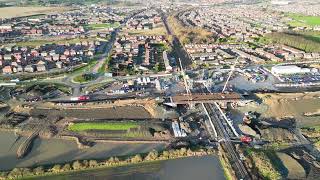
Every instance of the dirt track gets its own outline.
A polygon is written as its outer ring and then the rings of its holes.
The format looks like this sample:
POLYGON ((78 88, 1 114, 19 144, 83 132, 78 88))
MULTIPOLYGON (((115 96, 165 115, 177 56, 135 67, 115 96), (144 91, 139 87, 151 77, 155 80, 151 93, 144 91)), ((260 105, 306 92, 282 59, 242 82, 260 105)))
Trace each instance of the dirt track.
POLYGON ((125 107, 103 108, 94 108, 86 109, 88 108, 70 109, 57 110, 51 109, 37 109, 31 110, 31 114, 35 116, 42 115, 48 115, 55 116, 68 117, 82 119, 122 119, 120 118, 129 119, 136 119, 153 118, 150 114, 145 108, 137 106, 123 106, 125 107))

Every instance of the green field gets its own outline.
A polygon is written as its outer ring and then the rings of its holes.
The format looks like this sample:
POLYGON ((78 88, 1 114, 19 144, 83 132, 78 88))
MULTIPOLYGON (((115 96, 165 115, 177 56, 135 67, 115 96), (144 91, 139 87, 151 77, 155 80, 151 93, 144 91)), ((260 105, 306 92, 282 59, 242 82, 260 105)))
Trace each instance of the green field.
POLYGON ((272 43, 283 44, 302 50, 306 52, 320 52, 320 32, 312 31, 298 31, 294 32, 278 32, 267 34, 262 38, 259 39, 259 42, 267 44, 272 43))
POLYGON ((110 23, 94 24, 89 24, 87 27, 90 29, 94 29, 94 30, 98 29, 111 28, 116 28, 120 26, 120 23, 116 22, 117 23, 110 23))
POLYGON ((112 123, 76 123, 68 127, 69 130, 74 131, 78 131, 95 130, 128 130, 132 128, 136 128, 140 126, 136 123, 132 122, 127 122, 123 123, 119 122, 119 123, 114 122, 112 123))
POLYGON ((309 27, 320 26, 320 16, 308 16, 296 14, 289 14, 288 16, 292 18, 293 20, 288 24, 294 27, 301 26, 305 26, 309 27))

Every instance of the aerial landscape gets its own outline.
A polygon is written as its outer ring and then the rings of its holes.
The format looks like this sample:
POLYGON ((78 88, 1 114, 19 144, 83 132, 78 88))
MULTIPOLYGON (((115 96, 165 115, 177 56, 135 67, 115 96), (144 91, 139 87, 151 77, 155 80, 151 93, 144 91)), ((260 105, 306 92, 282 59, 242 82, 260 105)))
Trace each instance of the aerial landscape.
POLYGON ((76 180, 249 180, 263 179, 270 180, 290 179, 309 180, 320 179, 320 0, 160 0, 156 1, 138 0, 0 0, 0 179, 51 180, 69 179, 76 180))

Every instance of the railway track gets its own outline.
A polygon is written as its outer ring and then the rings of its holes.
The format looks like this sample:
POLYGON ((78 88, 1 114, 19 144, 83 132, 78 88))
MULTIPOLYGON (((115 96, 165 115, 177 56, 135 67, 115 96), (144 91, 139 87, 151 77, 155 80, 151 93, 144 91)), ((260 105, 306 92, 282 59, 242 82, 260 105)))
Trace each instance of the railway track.
MULTIPOLYGON (((219 138, 225 140, 220 142, 221 145, 229 157, 229 161, 231 164, 236 174, 239 179, 247 180, 251 179, 251 178, 246 168, 238 155, 234 146, 230 140, 230 134, 234 133, 233 132, 228 126, 223 124, 224 118, 221 111, 220 111, 217 103, 209 104, 211 103, 202 103, 203 106, 208 113, 210 117, 209 120, 213 125, 215 130, 218 137, 219 138)), ((205 87, 198 91, 205 93, 208 93, 208 89, 207 91, 205 87)))
POLYGON ((221 142, 221 145, 229 156, 231 164, 235 171, 239 179, 245 179, 243 180, 251 179, 248 173, 246 168, 240 159, 237 152, 236 152, 235 148, 230 140, 230 138, 229 134, 226 130, 226 128, 223 124, 221 115, 219 115, 219 111, 215 104, 203 104, 206 109, 211 117, 211 120, 214 125, 216 130, 219 137, 225 140, 221 142))

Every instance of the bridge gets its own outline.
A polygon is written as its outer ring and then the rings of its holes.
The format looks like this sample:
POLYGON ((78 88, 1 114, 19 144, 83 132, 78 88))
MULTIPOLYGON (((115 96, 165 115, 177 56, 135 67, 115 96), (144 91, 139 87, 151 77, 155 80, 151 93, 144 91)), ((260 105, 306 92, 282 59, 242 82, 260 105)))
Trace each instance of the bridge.
POLYGON ((165 104, 171 106, 181 105, 185 104, 196 103, 209 103, 220 102, 224 103, 229 102, 235 102, 246 101, 242 96, 241 94, 235 92, 231 92, 229 93, 201 93, 183 94, 177 95, 170 97, 171 98, 164 103, 165 104))

